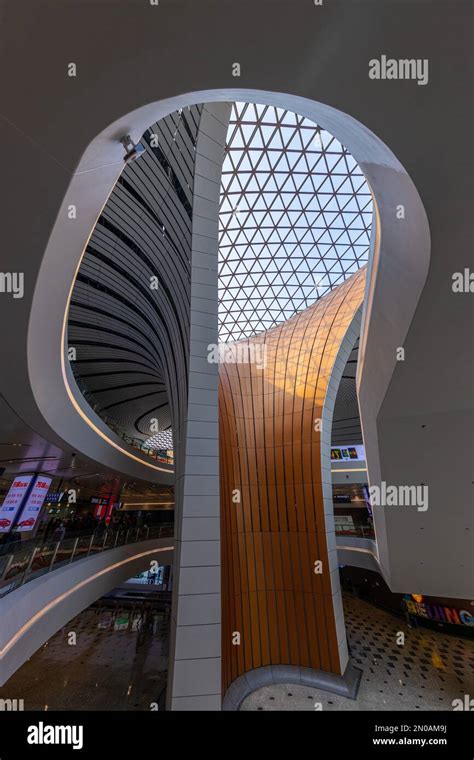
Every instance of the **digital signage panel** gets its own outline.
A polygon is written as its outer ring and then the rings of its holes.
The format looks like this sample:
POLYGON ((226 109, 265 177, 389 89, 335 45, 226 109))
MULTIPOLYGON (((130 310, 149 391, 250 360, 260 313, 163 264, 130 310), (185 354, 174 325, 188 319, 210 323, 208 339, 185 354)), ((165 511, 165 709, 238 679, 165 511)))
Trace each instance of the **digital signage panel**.
POLYGON ((331 461, 344 461, 365 460, 365 451, 363 445, 352 445, 354 446, 336 447, 331 447, 331 461))
POLYGON ((3 504, 0 508, 0 533, 5 533, 10 531, 15 519, 33 479, 34 475, 17 476, 11 486, 6 496, 3 504))
POLYGON ((52 481, 50 477, 39 475, 36 479, 27 498, 16 527, 19 532, 32 531, 35 526, 42 506, 52 481))

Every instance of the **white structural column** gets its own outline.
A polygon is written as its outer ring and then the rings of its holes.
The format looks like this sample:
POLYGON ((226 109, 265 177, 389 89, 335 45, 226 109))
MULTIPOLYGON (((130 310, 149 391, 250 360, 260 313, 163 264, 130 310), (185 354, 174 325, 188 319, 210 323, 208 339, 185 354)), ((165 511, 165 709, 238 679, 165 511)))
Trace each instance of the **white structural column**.
POLYGON ((336 399, 344 369, 351 352, 359 336, 362 316, 362 306, 360 306, 355 315, 341 343, 328 385, 323 407, 322 420, 321 447, 321 463, 328 557, 331 582, 332 597, 336 626, 341 671, 343 675, 349 663, 349 657, 339 574, 339 560, 336 540, 334 518, 333 487, 331 468, 331 435, 334 410, 336 399))
POLYGON ((193 208, 191 285, 189 391, 187 417, 181 428, 179 438, 184 444, 184 465, 177 474, 176 493, 176 535, 174 587, 168 689, 168 710, 221 710, 221 593, 218 409, 218 364, 208 362, 209 345, 218 343, 218 226, 220 185, 224 148, 230 114, 230 103, 214 103, 203 106, 196 148, 193 208))

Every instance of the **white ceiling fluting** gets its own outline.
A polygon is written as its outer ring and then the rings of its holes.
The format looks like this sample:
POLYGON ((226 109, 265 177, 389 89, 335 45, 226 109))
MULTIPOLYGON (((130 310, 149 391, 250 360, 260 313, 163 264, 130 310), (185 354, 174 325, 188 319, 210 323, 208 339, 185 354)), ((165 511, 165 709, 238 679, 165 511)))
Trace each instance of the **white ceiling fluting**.
POLYGON ((331 442, 333 446, 351 445, 362 444, 363 441, 357 396, 356 381, 357 364, 359 349, 359 339, 357 339, 346 363, 340 382, 336 398, 332 423, 331 442))
POLYGON ((190 269, 195 148, 202 105, 197 105, 171 114, 150 127, 142 137, 141 144, 145 150, 139 159, 126 165, 102 212, 89 241, 74 285, 68 321, 68 346, 76 348, 77 358, 70 363, 77 382, 84 396, 100 417, 115 431, 142 444, 152 435, 156 425, 162 430, 173 425, 172 410, 185 409, 187 398, 186 378, 187 374, 189 335, 190 269), (159 288, 150 288, 151 276, 158 279, 159 288))
POLYGON ((355 160, 334 137, 306 118, 272 106, 235 103, 232 110, 222 175, 219 227, 219 334, 221 341, 231 341, 249 337, 272 327, 306 308, 365 264, 368 256, 372 218, 372 198, 363 174, 355 160))

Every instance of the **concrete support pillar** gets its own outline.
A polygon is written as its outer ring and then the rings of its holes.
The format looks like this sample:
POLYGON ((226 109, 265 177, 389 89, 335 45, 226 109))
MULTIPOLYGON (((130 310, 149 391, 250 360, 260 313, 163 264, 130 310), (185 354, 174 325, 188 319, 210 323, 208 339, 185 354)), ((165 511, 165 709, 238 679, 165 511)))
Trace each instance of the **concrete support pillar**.
POLYGON ((182 425, 179 438, 185 443, 184 464, 176 483, 177 527, 175 557, 175 588, 173 604, 168 689, 168 710, 221 710, 221 591, 218 410, 218 365, 208 362, 208 345, 218 343, 218 226, 220 185, 223 155, 231 105, 226 103, 214 103, 203 106, 196 148, 193 212, 191 286, 189 389, 187 416, 182 425))

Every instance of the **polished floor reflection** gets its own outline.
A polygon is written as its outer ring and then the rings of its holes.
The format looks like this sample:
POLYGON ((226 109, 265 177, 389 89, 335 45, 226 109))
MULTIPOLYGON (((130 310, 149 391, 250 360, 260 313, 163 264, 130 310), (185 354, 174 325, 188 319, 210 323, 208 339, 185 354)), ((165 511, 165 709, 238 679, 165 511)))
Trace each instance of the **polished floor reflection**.
POLYGON ((286 684, 262 688, 249 696, 240 707, 243 711, 266 710, 288 710, 292 711, 315 710, 315 703, 320 703, 323 710, 453 710, 452 702, 474 692, 474 641, 454 637, 424 629, 409 629, 405 621, 381 610, 359 599, 344 595, 344 608, 352 663, 363 670, 358 698, 354 701, 307 687, 286 684), (405 646, 395 644, 398 631, 405 632, 405 646))
POLYGON ((132 607, 90 607, 71 621, 30 658, 0 690, 0 699, 24 699, 24 710, 114 710, 135 711, 162 708, 168 661, 169 622, 167 613, 142 604, 132 607))

